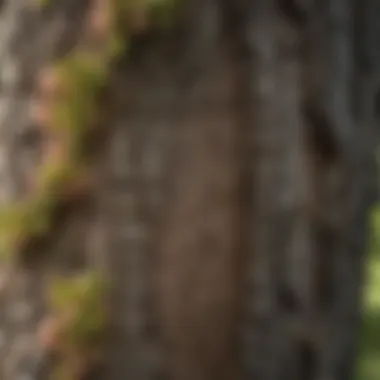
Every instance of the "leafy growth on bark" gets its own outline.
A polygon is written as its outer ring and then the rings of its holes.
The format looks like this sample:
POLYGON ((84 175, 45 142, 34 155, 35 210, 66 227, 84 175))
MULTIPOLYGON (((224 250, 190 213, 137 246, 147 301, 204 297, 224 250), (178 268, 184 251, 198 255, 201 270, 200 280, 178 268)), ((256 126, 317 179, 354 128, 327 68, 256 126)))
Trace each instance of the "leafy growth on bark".
MULTIPOLYGON (((74 196, 86 194, 91 187, 92 181, 91 173, 86 165, 86 158, 83 152, 87 138, 92 131, 97 113, 99 94, 108 83, 113 63, 118 56, 125 51, 130 35, 145 31, 150 25, 152 14, 164 20, 173 4, 172 0, 93 0, 90 7, 85 36, 76 49, 69 57, 42 71, 38 83, 32 117, 46 138, 46 143, 43 148, 43 161, 29 184, 29 192, 25 200, 13 203, 0 211, 0 252, 11 258, 15 257, 31 238, 44 235, 49 233, 56 208, 60 203, 68 201, 74 196)), ((90 272, 73 279, 61 279, 52 284, 50 298, 51 316, 43 327, 42 339, 48 348, 58 352, 60 359, 54 379, 59 380, 80 380, 85 372, 97 362, 101 355, 101 344, 107 322, 104 310, 104 284, 98 276, 90 272)), ((42 5, 49 5, 50 0, 44 0, 42 5)))
POLYGON ((77 196, 89 190, 90 174, 83 161, 83 146, 89 133, 91 133, 97 111, 97 102, 100 92, 107 85, 113 62, 125 48, 128 41, 128 31, 132 33, 141 32, 148 28, 152 15, 160 15, 169 14, 173 10, 177 0, 93 0, 86 26, 90 41, 85 39, 71 55, 49 68, 42 71, 38 82, 36 100, 32 113, 33 120, 42 130, 47 139, 44 149, 44 159, 37 173, 29 183, 30 191, 26 200, 9 205, 0 211, 0 253, 4 256, 13 257, 28 239, 49 232, 49 224, 58 203, 70 200, 70 196, 77 196), (1 220, 6 220, 5 225, 1 220))
POLYGON ((83 147, 92 128, 97 109, 97 101, 102 88, 107 85, 111 65, 119 52, 121 39, 116 22, 116 16, 120 12, 115 8, 116 0, 96 0, 90 10, 87 27, 89 34, 98 42, 93 45, 84 40, 72 54, 52 67, 42 71, 38 82, 36 100, 32 115, 35 122, 42 129, 47 141, 43 148, 44 153, 43 162, 29 184, 29 193, 26 200, 13 203, 0 210, 0 251, 9 257, 13 257, 28 239, 48 232, 51 219, 58 203, 64 201, 69 201, 74 192, 89 191, 88 186, 82 185, 91 183, 89 171, 86 167, 83 155, 83 147), (103 24, 106 28, 99 29, 99 16, 107 17, 103 24))
POLYGON ((58 357, 57 365, 53 374, 53 380, 74 380, 81 379, 92 367, 101 361, 104 339, 108 322, 104 303, 106 287, 105 281, 96 273, 90 272, 85 274, 71 278, 60 278, 53 281, 49 294, 49 303, 51 314, 44 322, 40 335, 41 343, 49 350, 55 353, 58 357))

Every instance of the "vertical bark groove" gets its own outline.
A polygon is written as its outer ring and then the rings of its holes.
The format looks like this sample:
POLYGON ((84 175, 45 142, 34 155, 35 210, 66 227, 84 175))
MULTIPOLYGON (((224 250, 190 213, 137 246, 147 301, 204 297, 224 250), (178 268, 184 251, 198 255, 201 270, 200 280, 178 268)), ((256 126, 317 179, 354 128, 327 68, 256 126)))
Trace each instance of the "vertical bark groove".
MULTIPOLYGON (((376 166, 373 152, 378 139, 376 100, 379 92, 378 5, 375 0, 320 1, 302 0, 183 0, 178 23, 174 31, 147 34, 132 40, 130 54, 115 70, 107 109, 109 130, 98 157, 99 183, 86 207, 74 211, 52 244, 50 258, 41 259, 33 268, 18 268, 0 294, 0 378, 18 380, 21 374, 39 370, 41 354, 33 334, 45 308, 43 294, 51 274, 96 266, 108 273, 114 282, 109 301, 113 322, 104 371, 99 376, 108 380, 132 379, 139 380, 346 380, 352 375, 360 316, 359 309, 367 233, 367 211, 377 197, 376 166)), ((1 203, 23 194, 23 186, 15 179, 36 168, 38 153, 32 158, 20 135, 33 128, 29 115, 36 70, 56 57, 67 54, 78 39, 87 2, 57 0, 41 13, 26 5, 26 0, 7 0, 0 9, 0 83, 0 179, 1 203)), ((37 373, 32 379, 43 380, 37 373)))

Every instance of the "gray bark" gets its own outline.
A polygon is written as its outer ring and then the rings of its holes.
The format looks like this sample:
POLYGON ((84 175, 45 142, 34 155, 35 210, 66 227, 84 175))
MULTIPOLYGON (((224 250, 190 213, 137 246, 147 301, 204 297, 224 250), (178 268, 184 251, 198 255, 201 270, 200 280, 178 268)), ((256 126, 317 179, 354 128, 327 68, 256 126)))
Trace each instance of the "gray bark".
MULTIPOLYGON (((113 317, 104 370, 97 375, 102 379, 238 380, 345 380, 352 378, 360 323, 360 304, 367 235, 367 211, 378 195, 374 152, 378 137, 379 59, 377 26, 380 22, 380 7, 375 0, 259 0, 251 1, 193 0, 183 2, 174 31, 155 32, 133 39, 131 52, 116 65, 104 106, 108 116, 104 126, 107 135, 98 147, 94 163, 99 178, 89 201, 69 214, 49 242, 33 252, 32 263, 4 269, 4 286, 1 290, 0 341, 0 378, 6 380, 44 380, 47 360, 35 337, 39 322, 46 312, 44 294, 52 274, 80 271, 89 267, 99 268, 112 278, 109 306, 113 317)), ((0 14, 0 28, 5 29, 0 44, 1 95, 0 150, 1 202, 24 196, 23 179, 38 166, 38 142, 28 139, 33 132, 28 110, 33 98, 34 79, 40 68, 66 53, 79 39, 87 2, 55 0, 43 12, 26 0, 4 0, 0 14)))

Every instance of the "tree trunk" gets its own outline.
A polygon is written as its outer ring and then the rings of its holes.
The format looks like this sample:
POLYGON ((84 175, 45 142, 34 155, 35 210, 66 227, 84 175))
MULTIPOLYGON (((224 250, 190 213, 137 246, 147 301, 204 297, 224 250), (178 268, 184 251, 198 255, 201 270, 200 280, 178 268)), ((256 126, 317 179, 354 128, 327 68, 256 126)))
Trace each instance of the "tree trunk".
MULTIPOLYGON (((360 317, 360 294, 368 233, 367 210, 378 197, 374 151, 377 143, 378 60, 376 26, 380 18, 380 7, 373 0, 266 0, 244 1, 210 0, 182 0, 172 29, 150 30, 132 38, 129 52, 114 65, 105 100, 99 106, 105 116, 92 163, 97 176, 90 196, 68 212, 48 241, 27 253, 28 261, 13 267, 3 264, 1 279, 0 352, 0 379, 9 380, 48 378, 47 356, 35 333, 46 312, 46 293, 51 277, 60 272, 67 276, 93 267, 110 278, 109 304, 112 320, 102 372, 97 372, 98 379, 171 380, 346 380, 353 377, 360 317)), ((26 196, 25 179, 35 171, 41 159, 28 106, 33 102, 37 74, 44 66, 65 55, 81 40, 85 16, 91 7, 91 1, 55 0, 42 8, 25 0, 6 0, 1 3, 0 26, 3 30, 0 46, 2 87, 0 169, 3 203, 26 196)))

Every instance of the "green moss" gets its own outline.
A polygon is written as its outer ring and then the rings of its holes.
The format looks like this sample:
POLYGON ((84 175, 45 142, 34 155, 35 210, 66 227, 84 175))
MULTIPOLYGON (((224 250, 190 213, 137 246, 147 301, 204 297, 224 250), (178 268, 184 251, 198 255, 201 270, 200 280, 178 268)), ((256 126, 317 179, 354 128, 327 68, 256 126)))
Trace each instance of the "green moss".
POLYGON ((380 239, 379 235, 380 227, 380 208, 378 203, 372 209, 370 213, 371 219, 372 234, 369 249, 368 257, 366 261, 366 280, 363 288, 364 296, 362 306, 362 318, 363 324, 359 344, 359 353, 356 364, 356 373, 355 379, 360 380, 375 380, 379 379, 380 373, 380 364, 379 360, 380 354, 380 264, 380 239))
MULTIPOLYGON (((76 179, 83 155, 83 147, 91 127, 96 109, 99 92, 107 85, 110 73, 110 67, 114 59, 128 47, 128 39, 126 35, 124 26, 127 13, 137 9, 145 11, 164 19, 175 7, 178 0, 109 0, 112 12, 111 28, 103 44, 94 49, 80 48, 64 60, 58 62, 55 69, 60 87, 58 98, 51 110, 52 120, 48 127, 60 135, 67 146, 66 162, 48 163, 43 164, 37 174, 37 183, 36 190, 28 201, 19 204, 7 206, 4 210, 0 210, 0 251, 12 252, 16 250, 17 242, 32 235, 48 232, 52 214, 56 205, 61 199, 65 184, 76 179), (7 222, 2 223, 2 219, 7 222)), ((50 4, 50 0, 41 0, 42 5, 50 4)))
POLYGON ((150 0, 150 10, 151 16, 155 24, 157 24, 163 28, 170 27, 174 20, 174 14, 176 11, 179 0, 150 0))
POLYGON ((65 184, 72 182, 81 174, 82 165, 79 159, 84 141, 90 129, 98 94, 107 81, 107 63, 87 53, 79 52, 71 57, 59 63, 57 67, 57 72, 64 86, 60 99, 53 107, 53 118, 50 128, 63 133, 62 137, 68 141, 68 148, 67 161, 62 162, 48 161, 39 168, 36 177, 36 191, 28 202, 17 203, 6 208, 0 212, 0 251, 5 252, 12 252, 17 240, 42 234, 48 232, 54 207, 62 198, 62 193, 65 189, 65 184))
MULTIPOLYGON (((83 147, 87 135, 91 130, 91 126, 96 108, 99 93, 108 81, 110 66, 113 60, 122 49, 123 39, 118 32, 118 28, 115 24, 107 42, 99 49, 95 51, 79 49, 56 65, 55 71, 61 85, 58 98, 51 110, 52 118, 49 128, 60 134, 65 141, 67 146, 66 162, 49 161, 42 165, 37 174, 35 191, 27 202, 20 202, 6 207, 0 211, 0 251, 4 253, 14 252, 19 241, 30 236, 38 235, 48 232, 52 214, 56 205, 61 199, 66 184, 76 180, 79 174, 77 169, 82 167, 81 162, 83 147)), ((119 14, 114 0, 115 17, 119 14)))
POLYGON ((41 195, 48 197, 53 193, 58 192, 64 183, 70 180, 74 175, 74 170, 68 162, 47 162, 40 168, 38 181, 41 189, 41 195))
POLYGON ((38 236, 47 232, 51 222, 52 211, 56 203, 54 197, 42 194, 38 197, 34 197, 27 201, 12 204, 7 207, 2 209, 0 213, 0 258, 7 259, 12 257, 27 239, 38 236))
POLYGON ((99 56, 95 55, 90 55, 82 52, 78 52, 71 57, 59 63, 57 69, 58 74, 64 84, 60 101, 54 106, 52 128, 63 129, 69 130, 72 134, 79 130, 82 130, 88 126, 89 118, 91 116, 97 94, 107 82, 107 65, 101 61, 99 56))
POLYGON ((25 222, 29 225, 28 229, 24 228, 24 230, 28 236, 33 237, 40 236, 48 232, 50 227, 52 216, 52 211, 56 204, 56 200, 54 197, 41 195, 40 197, 33 198, 29 204, 25 215, 25 222))
POLYGON ((25 216, 27 207, 23 204, 19 203, 20 204, 11 204, 1 210, 0 215, 0 255, 2 259, 6 259, 11 258, 15 250, 19 243, 27 233, 27 228, 28 226, 25 220, 25 216))
POLYGON ((42 7, 46 7, 50 5, 51 4, 51 0, 39 0, 39 5, 42 7))
POLYGON ((54 208, 61 199, 65 188, 65 184, 72 182, 81 175, 83 167, 79 159, 87 132, 91 129, 91 123, 99 91, 107 83, 106 64, 87 54, 79 53, 60 63, 57 71, 61 77, 64 87, 61 97, 53 110, 53 121, 50 127, 63 133, 62 137, 68 141, 66 161, 53 161, 47 160, 39 169, 36 175, 36 188, 29 200, 9 205, 0 211, 0 252, 3 258, 8 257, 16 251, 19 242, 30 237, 43 234, 48 232, 54 208))
MULTIPOLYGON (((77 180, 81 175, 83 167, 83 146, 92 127, 93 119, 97 109, 98 95, 109 82, 110 69, 113 62, 128 46, 125 24, 127 13, 136 8, 147 12, 161 22, 166 23, 175 4, 175 0, 109 0, 113 10, 111 28, 105 42, 94 50, 90 48, 82 47, 65 59, 57 63, 55 68, 60 87, 56 101, 49 110, 52 116, 51 123, 47 127, 59 137, 67 150, 60 160, 47 160, 38 170, 34 191, 26 201, 11 204, 0 211, 0 253, 3 257, 11 257, 16 254, 20 244, 31 237, 47 234, 50 228, 54 211, 64 195, 66 187, 77 180)), ((49 304, 53 314, 63 321, 60 336, 63 352, 60 364, 57 368, 56 378, 62 380, 77 380, 76 375, 79 364, 77 358, 86 356, 88 352, 101 346, 107 322, 104 305, 106 285, 99 275, 90 272, 81 276, 69 279, 60 278, 52 283, 49 296, 49 304)), ((50 0, 41 0, 41 6, 50 5, 50 0)))
POLYGON ((104 294, 106 287, 106 281, 97 273, 90 272, 70 279, 60 278, 53 281, 49 296, 49 303, 53 312, 59 316, 63 316, 68 312, 70 316, 65 327, 67 331, 64 338, 69 339, 70 345, 81 346, 93 345, 100 337, 106 324, 104 305, 104 294))
POLYGON ((60 344, 63 349, 62 358, 71 358, 73 354, 80 352, 84 353, 91 349, 100 349, 102 344, 107 324, 104 301, 106 288, 106 284, 103 278, 96 273, 92 272, 69 279, 61 278, 53 282, 50 293, 50 304, 52 312, 59 318, 63 319, 62 328, 60 332, 60 344))
POLYGON ((60 360, 55 370, 54 379, 65 380, 76 380, 78 377, 78 371, 83 365, 87 365, 86 361, 95 353, 98 353, 102 348, 107 325, 107 317, 104 302, 107 285, 103 277, 94 272, 89 272, 72 278, 59 278, 52 282, 49 294, 49 304, 51 311, 56 318, 61 321, 60 325, 61 327, 58 336, 60 351, 60 360))

